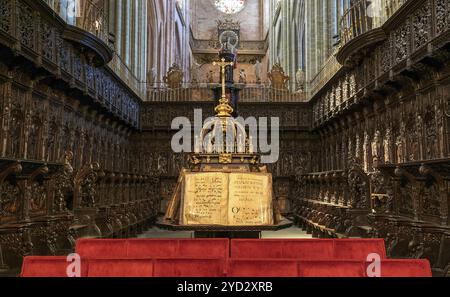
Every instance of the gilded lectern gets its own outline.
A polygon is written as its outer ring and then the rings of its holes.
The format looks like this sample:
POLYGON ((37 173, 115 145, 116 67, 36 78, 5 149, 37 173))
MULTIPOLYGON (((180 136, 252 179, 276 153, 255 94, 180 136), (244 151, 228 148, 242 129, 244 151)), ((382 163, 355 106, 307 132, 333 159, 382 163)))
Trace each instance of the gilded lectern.
POLYGON ((188 230, 195 231, 195 237, 234 237, 259 238, 262 230, 276 230, 289 227, 293 224, 281 216, 273 196, 272 177, 265 165, 261 164, 259 155, 253 143, 252 136, 248 135, 245 126, 232 116, 233 108, 229 103, 229 97, 226 90, 225 75, 226 67, 232 66, 233 62, 223 59, 213 64, 220 67, 222 80, 222 95, 215 109, 216 116, 207 121, 204 125, 201 134, 195 136, 195 153, 191 154, 189 167, 182 170, 174 193, 163 221, 158 224, 162 227, 175 230, 188 230))

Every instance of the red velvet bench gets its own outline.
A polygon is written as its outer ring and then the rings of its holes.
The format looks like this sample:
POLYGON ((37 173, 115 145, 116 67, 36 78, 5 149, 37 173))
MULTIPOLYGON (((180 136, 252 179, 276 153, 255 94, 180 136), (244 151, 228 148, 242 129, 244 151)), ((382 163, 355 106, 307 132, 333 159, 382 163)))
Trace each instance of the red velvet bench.
MULTIPOLYGON (((189 258, 187 259, 95 259, 81 260, 81 276, 96 277, 221 277, 225 276, 232 277, 366 277, 369 263, 364 261, 346 260, 312 261, 306 261, 291 259, 229 259, 227 273, 223 259, 197 259, 189 258)), ((25 257, 22 269, 21 277, 67 277, 68 264, 66 257, 25 257)), ((381 260, 381 277, 432 277, 429 260, 381 260)))
POLYGON ((382 259, 386 259, 387 257, 385 246, 384 239, 334 239, 334 254, 333 259, 352 260, 367 260, 368 255, 374 253, 379 255, 382 259))
MULTIPOLYGON (((291 259, 230 259, 229 263, 228 274, 229 277, 367 277, 367 270, 370 263, 364 261, 348 260, 312 261, 306 261, 291 259)), ((428 260, 381 260, 381 277, 432 277, 431 268, 428 260)))
MULTIPOLYGON (((70 264, 65 256, 59 257, 33 256, 29 256, 24 258, 22 266, 21 277, 68 277, 67 273, 67 269, 70 264)), ((81 276, 83 277, 87 276, 87 261, 81 260, 80 266, 81 270, 81 276)))
POLYGON ((188 259, 154 259, 154 277, 225 277, 228 263, 222 259, 216 259, 210 258, 198 259, 190 258, 188 259))
POLYGON ((302 259, 318 260, 323 259, 333 259, 333 253, 334 243, 332 239, 251 239, 236 239, 231 241, 231 258, 236 259, 285 259, 292 258, 297 260, 302 259))
POLYGON ((126 239, 77 239, 75 247, 75 252, 84 258, 101 258, 112 259, 116 258, 118 259, 123 258, 127 258, 127 248, 128 244, 126 239))
POLYGON ((226 268, 223 259, 196 259, 192 258, 186 259, 160 259, 155 258, 151 259, 88 259, 88 277, 224 277, 226 268))
MULTIPOLYGON (((415 260, 405 259, 397 260, 399 259, 388 259, 382 260, 381 267, 381 277, 432 277, 432 273, 431 266, 429 261, 424 259, 419 259, 415 260)), ((366 263, 366 267, 371 264, 372 263, 366 263)))
MULTIPOLYGON (((235 239, 231 243, 231 258, 229 261, 229 239, 120 239, 116 240, 106 239, 81 239, 76 242, 76 251, 81 257, 81 276, 102 277, 149 277, 153 276, 164 277, 219 277, 223 276, 244 277, 354 277, 367 275, 367 267, 372 263, 366 263, 368 254, 377 253, 381 258, 381 277, 431 277, 431 269, 428 260, 387 260, 383 239, 328 239, 282 240, 278 239, 256 240, 235 239)), ((67 269, 70 264, 65 257, 26 257, 23 263, 21 277, 67 277, 67 269)))
POLYGON ((230 259, 229 261, 228 272, 227 276, 230 277, 298 277, 298 261, 291 259, 230 259))
POLYGON ((134 259, 87 259, 88 265, 88 277, 153 277, 154 271, 154 265, 152 260, 134 259))
MULTIPOLYGON (((355 260, 337 260, 333 261, 299 261, 299 277, 368 277, 367 273, 369 265, 374 263, 355 260)), ((431 277, 432 275, 430 264, 428 260, 394 260, 382 259, 380 269, 381 277, 431 277)))
POLYGON ((331 260, 329 261, 299 261, 298 265, 299 277, 366 277, 366 266, 364 261, 338 260, 331 260))
POLYGON ((229 263, 229 277, 365 277, 365 261, 345 261, 341 260, 319 261, 304 261, 292 259, 230 259, 229 263))
POLYGON ((119 239, 115 240, 105 239, 81 239, 76 242, 76 253, 85 258, 105 258, 109 259, 120 258, 144 259, 182 257, 188 258, 190 257, 195 258, 210 257, 227 259, 229 255, 229 239, 119 239))
MULTIPOLYGON (((90 258, 81 260, 81 277, 222 277, 226 276, 227 262, 222 259, 207 258, 199 259, 190 258, 184 259, 179 258, 175 259, 109 259, 102 258, 98 259, 90 258)), ((67 270, 70 264, 65 257, 26 257, 23 263, 21 277, 68 277, 67 270)))
POLYGON ((91 259, 87 260, 88 264, 88 277, 225 277, 226 263, 223 259, 205 258, 200 259, 192 258, 170 258, 166 259, 155 258, 151 259, 91 259))
POLYGON ((331 260, 335 259, 346 260, 367 260, 367 256, 373 253, 377 253, 382 259, 386 259, 386 251, 383 239, 286 239, 262 239, 258 240, 252 239, 237 239, 231 241, 231 258, 237 259, 241 258, 248 259, 278 259, 276 258, 286 259, 291 258, 299 260, 331 260))

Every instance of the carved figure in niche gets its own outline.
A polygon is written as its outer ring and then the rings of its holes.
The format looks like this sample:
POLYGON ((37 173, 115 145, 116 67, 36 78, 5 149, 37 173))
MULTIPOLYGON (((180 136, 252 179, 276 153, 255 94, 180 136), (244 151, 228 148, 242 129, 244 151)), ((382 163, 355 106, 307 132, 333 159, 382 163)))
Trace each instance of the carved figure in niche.
POLYGON ((16 214, 19 209, 20 205, 20 189, 16 185, 12 185, 10 182, 4 181, 0 186, 0 216, 3 217, 12 216, 16 214))
POLYGON ((207 74, 207 82, 210 83, 214 83, 214 74, 212 70, 210 70, 207 74))
POLYGON ((28 150, 29 150, 28 146, 30 145, 30 135, 32 132, 33 121, 31 111, 27 110, 25 116, 24 135, 24 137, 26 141, 25 147, 23 152, 23 156, 26 160, 29 156, 28 155, 28 150))
POLYGON ((300 68, 299 68, 296 73, 296 87, 298 92, 303 92, 305 89, 305 75, 304 71, 300 68))
POLYGON ((392 180, 387 176, 386 176, 379 171, 377 171, 371 175, 370 179, 371 183, 371 193, 373 202, 373 206, 376 211, 381 212, 390 213, 393 209, 393 193, 394 195, 392 180))
POLYGON ((45 154, 46 152, 45 161, 49 161, 53 160, 54 156, 55 147, 57 144, 57 142, 58 126, 54 120, 52 120, 49 125, 47 140, 46 145, 45 154))
POLYGON ((378 129, 375 133, 373 141, 371 146, 372 152, 373 168, 377 167, 381 158, 381 146, 382 148, 381 139, 381 133, 378 129))
POLYGON ((352 137, 348 137, 348 144, 347 146, 348 150, 348 154, 347 158, 348 160, 352 160, 354 159, 353 150, 353 144, 352 137))
POLYGON ((4 136, 7 135, 8 135, 10 119, 10 110, 9 106, 5 106, 3 111, 2 118, 2 125, 3 129, 2 138, 2 147, 1 156, 4 158, 7 152, 7 144, 8 138, 4 136))
POLYGON ((173 154, 172 159, 172 163, 173 170, 172 174, 174 175, 178 175, 181 171, 184 165, 184 155, 180 153, 176 154, 173 154))
POLYGON ((199 81, 199 73, 202 65, 199 64, 194 61, 190 69, 191 79, 191 83, 193 84, 197 84, 199 81))
POLYGON ((246 84, 247 80, 247 76, 244 69, 241 69, 239 73, 239 83, 244 84, 246 84))
POLYGON ((390 256, 392 255, 392 252, 397 245, 399 240, 399 238, 397 234, 393 233, 387 233, 386 236, 386 249, 389 257, 390 256))
POLYGON ((445 143, 444 122, 444 115, 443 111, 439 106, 437 103, 435 106, 436 122, 436 126, 438 131, 438 135, 437 136, 439 140, 438 141, 438 149, 436 153, 439 154, 439 158, 444 158, 445 154, 445 143))
POLYGON ((167 74, 164 78, 164 81, 170 89, 177 89, 181 88, 183 77, 183 73, 181 69, 178 64, 174 63, 169 69, 167 74))
POLYGON ((403 137, 399 135, 396 140, 396 153, 397 163, 403 163, 404 161, 404 143, 402 138, 403 137))
POLYGON ((272 88, 277 89, 282 89, 284 90, 288 88, 287 84, 290 79, 290 77, 285 74, 284 70, 281 65, 277 63, 273 66, 272 70, 268 74, 268 76, 271 82, 272 88))
POLYGON ((391 145, 393 141, 392 138, 392 131, 390 127, 389 126, 386 130, 386 134, 384 140, 383 139, 384 155, 384 162, 387 164, 389 164, 393 162, 393 158, 392 154, 391 145))
POLYGON ((259 84, 260 84, 262 80, 261 77, 261 67, 262 69, 261 62, 258 60, 256 60, 254 67, 255 75, 256 79, 256 83, 259 84))
MULTIPOLYGON (((37 157, 38 159, 44 161, 46 160, 46 151, 48 138, 48 134, 45 132, 48 132, 50 123, 48 120, 49 119, 44 119, 42 123, 42 126, 40 130, 39 135, 42 135, 42 138, 39 144, 39 140, 38 143, 39 146, 37 152, 36 151, 37 157)), ((48 112, 45 113, 48 114, 48 112)))
POLYGON ((431 121, 427 123, 426 134, 426 159, 431 160, 431 159, 435 159, 438 155, 439 150, 438 145, 437 133, 434 120, 433 118, 431 121))
POLYGON ((66 151, 63 158, 63 164, 64 162, 63 170, 58 173, 56 179, 56 183, 55 199, 54 203, 53 208, 55 212, 61 212, 66 210, 71 201, 70 201, 73 197, 73 189, 74 185, 73 178, 74 170, 71 164, 73 157, 73 153, 70 151, 66 151))
POLYGON ((30 124, 28 132, 27 153, 27 158, 35 160, 39 159, 38 153, 39 149, 38 144, 39 146, 40 129, 42 122, 39 116, 35 115, 32 119, 32 121, 30 124))
POLYGON ((428 182, 426 186, 423 189, 423 195, 421 195, 422 201, 423 212, 430 215, 434 215, 439 216, 440 214, 440 195, 437 183, 432 181, 433 182, 428 182))
POLYGON ((11 117, 9 133, 8 142, 9 140, 9 148, 8 157, 15 158, 13 157, 18 157, 20 146, 20 141, 21 137, 20 136, 22 128, 22 124, 23 116, 21 115, 21 111, 20 106, 16 106, 18 107, 13 108, 11 113, 11 117))
POLYGON ((412 140, 411 146, 410 150, 411 149, 409 157, 409 160, 412 161, 418 160, 419 148, 419 144, 418 140, 416 136, 414 136, 412 140))
POLYGON ((399 205, 401 210, 404 212, 412 214, 413 213, 412 194, 413 190, 411 184, 406 181, 402 181, 402 183, 400 187, 400 201, 399 205))
POLYGON ((158 158, 158 172, 161 174, 166 174, 167 172, 168 161, 166 156, 164 154, 160 154, 158 158))
POLYGON ((46 190, 44 186, 38 182, 36 182, 32 184, 31 189, 32 194, 30 202, 30 210, 36 212, 42 210, 44 210, 44 208, 47 198, 46 190))
POLYGON ((408 245, 409 255, 410 258, 418 259, 423 258, 424 250, 424 245, 423 241, 417 238, 417 235, 415 235, 408 245))
POLYGON ((360 161, 361 151, 361 140, 360 135, 361 134, 357 133, 355 139, 355 156, 356 160, 360 161))
POLYGON ((157 72, 155 67, 153 67, 148 73, 147 77, 147 81, 149 86, 152 87, 155 85, 156 81, 157 72))
MULTIPOLYGON (((98 171, 99 173, 100 168, 99 164, 94 164, 90 165, 84 167, 80 172, 80 173, 84 175, 81 176, 79 185, 80 189, 80 206, 83 208, 91 208, 96 207, 96 186, 97 180, 99 176, 98 171), (85 170, 86 174, 83 174, 85 170)), ((76 179, 79 179, 78 175, 76 179)))
POLYGON ((349 181, 350 199, 350 203, 352 207, 359 209, 365 209, 369 206, 367 204, 368 190, 368 186, 366 182, 360 175, 355 172, 353 172, 349 174, 349 181))
POLYGON ((417 135, 419 136, 423 134, 423 119, 421 115, 419 114, 417 114, 417 119, 416 123, 417 131, 417 135))
POLYGON ((423 121, 421 116, 417 114, 416 126, 416 130, 412 137, 411 146, 410 156, 409 157, 410 161, 415 161, 419 159, 420 151, 420 142, 422 138, 423 132, 423 121))
POLYGON ((363 165, 364 171, 368 172, 369 170, 369 149, 370 137, 366 130, 364 133, 364 134, 363 155, 364 153, 363 160, 363 165))

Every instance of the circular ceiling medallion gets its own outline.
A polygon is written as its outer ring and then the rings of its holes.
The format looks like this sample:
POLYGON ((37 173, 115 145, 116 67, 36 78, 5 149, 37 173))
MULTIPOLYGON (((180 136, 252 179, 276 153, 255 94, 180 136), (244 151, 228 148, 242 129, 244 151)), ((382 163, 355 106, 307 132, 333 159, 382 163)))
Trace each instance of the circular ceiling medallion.
POLYGON ((214 3, 217 9, 222 12, 226 14, 235 14, 241 11, 242 11, 245 6, 246 2, 245 0, 215 0, 214 3))

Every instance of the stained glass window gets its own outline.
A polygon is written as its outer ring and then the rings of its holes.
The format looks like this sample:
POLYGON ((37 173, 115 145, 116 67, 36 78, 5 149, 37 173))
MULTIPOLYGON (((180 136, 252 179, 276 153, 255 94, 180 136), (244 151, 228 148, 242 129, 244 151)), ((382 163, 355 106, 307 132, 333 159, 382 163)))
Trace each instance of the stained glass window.
POLYGON ((246 0, 215 0, 215 5, 217 9, 224 13, 229 14, 234 14, 240 12, 244 8, 246 0))

